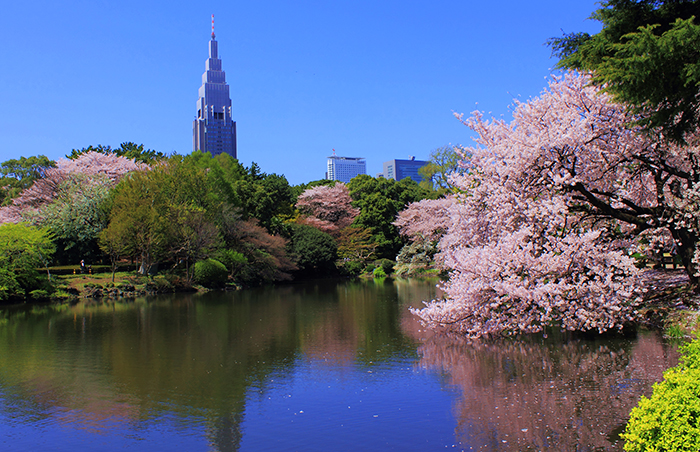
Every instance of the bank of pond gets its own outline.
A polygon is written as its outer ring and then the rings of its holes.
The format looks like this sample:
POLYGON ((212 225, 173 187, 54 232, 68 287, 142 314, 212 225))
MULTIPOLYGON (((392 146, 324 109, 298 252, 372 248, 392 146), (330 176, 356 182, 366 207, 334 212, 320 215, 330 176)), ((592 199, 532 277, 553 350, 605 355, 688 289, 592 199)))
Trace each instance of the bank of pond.
POLYGON ((168 294, 127 299, 93 298, 70 303, 26 304, 0 307, 0 435, 4 445, 18 451, 49 447, 53 450, 300 450, 505 450, 622 450, 621 432, 642 395, 651 396, 653 383, 661 380, 664 371, 678 363, 678 349, 657 331, 641 330, 625 335, 581 336, 557 332, 514 339, 470 341, 425 330, 408 310, 438 296, 434 280, 317 280, 242 290, 168 294))

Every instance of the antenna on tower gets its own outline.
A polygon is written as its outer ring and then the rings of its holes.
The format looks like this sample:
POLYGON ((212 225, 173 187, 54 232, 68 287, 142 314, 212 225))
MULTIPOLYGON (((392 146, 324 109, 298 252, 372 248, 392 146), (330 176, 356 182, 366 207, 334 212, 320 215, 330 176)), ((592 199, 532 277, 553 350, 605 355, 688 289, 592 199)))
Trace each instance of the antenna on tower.
POLYGON ((211 38, 214 39, 215 39, 214 26, 214 16, 212 13, 211 20, 211 38))

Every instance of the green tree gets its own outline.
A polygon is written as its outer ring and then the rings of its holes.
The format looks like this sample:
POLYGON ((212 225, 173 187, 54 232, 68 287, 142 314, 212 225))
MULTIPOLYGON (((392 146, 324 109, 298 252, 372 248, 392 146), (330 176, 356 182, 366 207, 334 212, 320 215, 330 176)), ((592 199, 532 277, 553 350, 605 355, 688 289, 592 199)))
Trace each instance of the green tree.
POLYGON ((462 158, 457 152, 455 146, 443 146, 431 151, 428 164, 419 169, 419 174, 425 179, 419 184, 424 188, 437 190, 438 192, 445 193, 451 191, 452 185, 449 180, 450 175, 463 172, 465 170, 459 165, 462 158))
POLYGON ((21 157, 18 159, 11 159, 0 164, 0 205, 5 205, 10 203, 12 198, 18 196, 21 191, 29 187, 38 179, 43 178, 47 169, 52 168, 56 166, 56 162, 43 155, 28 157, 21 157))
POLYGON ((97 240, 98 235, 107 225, 109 215, 104 205, 109 196, 111 183, 110 179, 104 175, 97 175, 71 174, 58 185, 55 198, 51 203, 40 207, 36 212, 28 212, 27 216, 33 224, 45 227, 49 229, 57 246, 56 259, 62 263, 76 262, 82 259, 95 260, 99 255, 97 240))
POLYGON ((209 188, 205 171, 186 162, 181 156, 176 156, 148 171, 134 172, 119 183, 113 192, 111 217, 108 228, 113 228, 109 235, 121 237, 122 249, 141 262, 140 273, 149 273, 153 264, 168 259, 176 264, 182 259, 189 275, 189 262, 206 257, 216 246, 217 236, 214 225, 221 211, 221 203, 215 193, 209 188))
POLYGON ((111 154, 132 159, 138 162, 150 164, 167 159, 167 156, 161 152, 149 149, 145 149, 143 144, 138 144, 131 142, 122 142, 119 148, 113 149, 109 146, 98 145, 94 147, 91 145, 86 148, 76 149, 72 149, 71 153, 65 156, 69 159, 75 159, 84 154, 91 152, 96 152, 104 154, 111 154))
POLYGON ((47 229, 34 227, 24 223, 7 223, 0 226, 0 299, 4 300, 13 296, 29 297, 33 291, 45 290, 49 288, 48 265, 55 249, 47 229), (43 278, 39 270, 41 267, 47 268, 47 278, 43 278))
POLYGON ((169 205, 168 214, 169 223, 168 240, 168 249, 171 255, 177 259, 176 265, 184 264, 186 280, 189 284, 193 278, 190 269, 190 265, 208 256, 220 246, 219 232, 214 223, 208 219, 209 215, 203 207, 195 205, 194 202, 183 202, 169 205))
POLYGON ((594 82, 605 87, 615 101, 627 104, 639 115, 639 123, 651 131, 660 130, 669 138, 682 143, 687 133, 696 130, 700 124, 700 24, 700 1, 676 0, 608 0, 601 2, 601 7, 592 14, 591 18, 602 23, 603 29, 598 34, 573 33, 548 40, 556 56, 560 57, 559 67, 589 71, 594 73, 594 82))
POLYGON ((126 228, 129 226, 123 222, 115 222, 108 228, 102 230, 98 237, 98 244, 102 252, 108 256, 110 260, 112 276, 112 282, 114 282, 119 260, 122 256, 128 254, 128 242, 125 240, 126 234, 122 229, 126 228))
POLYGON ((265 174, 255 162, 248 169, 227 154, 222 154, 212 157, 210 153, 204 153, 197 151, 186 157, 185 161, 205 171, 209 186, 219 199, 237 208, 244 220, 254 218, 271 233, 285 233, 284 221, 294 216, 294 206, 298 193, 289 184, 285 177, 275 174, 265 174))
POLYGON ((355 219, 352 225, 362 228, 368 228, 372 234, 372 241, 376 246, 376 254, 378 258, 388 258, 394 260, 397 254, 403 245, 403 241, 399 235, 398 230, 392 223, 395 221, 397 214, 409 204, 430 197, 430 191, 409 178, 397 182, 391 179, 376 178, 366 175, 359 175, 352 179, 348 185, 354 206, 360 209, 360 213, 355 219))
POLYGON ((287 246, 290 254, 303 273, 315 275, 333 273, 335 272, 335 261, 337 258, 337 245, 333 237, 311 226, 297 224, 292 227, 293 232, 291 239, 287 246))

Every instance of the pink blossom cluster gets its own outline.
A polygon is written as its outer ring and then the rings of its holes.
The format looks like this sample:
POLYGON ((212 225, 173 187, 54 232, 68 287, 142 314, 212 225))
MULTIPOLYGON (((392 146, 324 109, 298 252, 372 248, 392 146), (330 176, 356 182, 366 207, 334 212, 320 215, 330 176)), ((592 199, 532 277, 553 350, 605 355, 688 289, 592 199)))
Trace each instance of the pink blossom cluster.
POLYGON ((318 186, 305 190, 298 198, 296 207, 303 215, 300 222, 317 228, 332 235, 336 235, 344 228, 350 225, 359 214, 359 210, 351 205, 352 200, 346 185, 342 183, 337 183, 333 186, 318 186))
POLYGON ((412 241, 435 241, 440 239, 448 229, 451 224, 450 208, 454 202, 454 195, 448 195, 447 197, 434 200, 430 199, 425 199, 408 205, 406 209, 402 210, 398 215, 396 220, 393 224, 399 229, 400 234, 408 238, 412 241))
POLYGON ((47 169, 44 177, 36 181, 16 198, 11 205, 0 208, 0 223, 11 222, 15 223, 23 220, 25 212, 35 211, 40 207, 55 200, 61 184, 73 175, 78 174, 89 176, 97 176, 94 181, 101 183, 108 179, 111 186, 115 186, 123 176, 131 171, 147 169, 148 165, 135 162, 134 160, 112 154, 104 154, 96 152, 88 152, 73 160, 67 159, 60 159, 57 163, 56 167, 47 169))
MULTIPOLYGON (((657 187, 653 173, 641 171, 634 158, 641 150, 652 147, 647 138, 631 129, 624 107, 612 103, 608 96, 589 84, 588 76, 570 73, 554 80, 542 95, 525 103, 517 103, 511 124, 500 120, 486 121, 478 111, 463 122, 478 133, 477 146, 465 150, 471 169, 468 173, 453 175, 452 182, 459 193, 441 207, 448 212, 439 221, 447 221, 447 231, 440 241, 437 260, 451 271, 449 281, 443 284, 444 298, 427 303, 425 308, 413 311, 429 326, 442 327, 474 337, 489 335, 539 332, 550 326, 573 330, 606 330, 618 328, 635 319, 640 298, 639 271, 628 254, 628 242, 615 236, 622 222, 648 229, 644 213, 658 206, 657 187)), ((422 227, 421 234, 428 234, 429 228, 417 224, 413 230, 422 227)))

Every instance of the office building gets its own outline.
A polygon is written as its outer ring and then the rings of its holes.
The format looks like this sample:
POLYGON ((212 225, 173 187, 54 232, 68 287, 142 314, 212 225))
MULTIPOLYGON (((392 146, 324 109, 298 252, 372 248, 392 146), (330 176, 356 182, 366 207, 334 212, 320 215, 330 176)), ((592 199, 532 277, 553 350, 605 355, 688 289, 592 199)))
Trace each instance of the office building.
POLYGON ((428 161, 416 160, 414 156, 409 156, 408 160, 395 159, 383 163, 383 176, 388 179, 401 180, 407 177, 409 177, 416 182, 419 183, 423 181, 423 177, 419 173, 419 169, 429 163, 428 161))
POLYGON ((214 19, 212 15, 212 26, 211 39, 209 43, 209 57, 206 62, 203 76, 196 107, 197 115, 193 123, 193 151, 209 152, 213 155, 224 153, 230 154, 233 158, 237 158, 236 122, 232 120, 232 110, 228 84, 226 82, 221 60, 218 56, 218 43, 215 38, 214 27, 214 19))
POLYGON ((346 157, 336 156, 334 152, 333 156, 328 157, 326 179, 331 180, 336 180, 345 183, 347 183, 354 177, 361 174, 366 174, 366 162, 364 158, 346 157))

